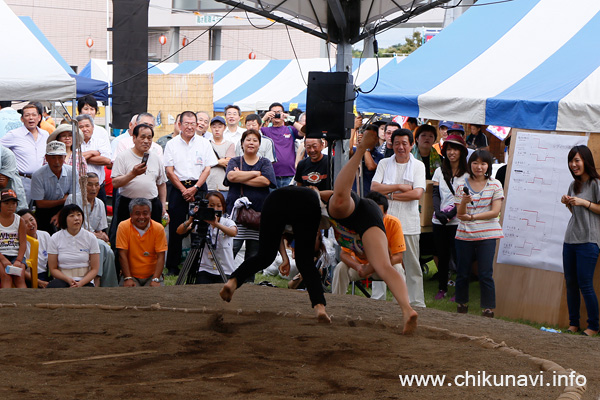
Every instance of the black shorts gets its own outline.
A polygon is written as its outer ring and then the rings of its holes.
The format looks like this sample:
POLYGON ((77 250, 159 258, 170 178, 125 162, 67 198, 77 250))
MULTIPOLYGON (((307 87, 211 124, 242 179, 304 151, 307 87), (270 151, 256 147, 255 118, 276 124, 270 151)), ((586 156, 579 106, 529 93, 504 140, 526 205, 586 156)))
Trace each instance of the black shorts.
MULTIPOLYGON (((355 205, 353 213, 348 217, 341 219, 334 219, 340 224, 347 228, 356 232, 361 237, 370 228, 374 226, 379 227, 385 234, 385 227, 383 221, 383 215, 381 210, 377 204, 372 200, 359 197, 355 192, 350 192, 355 205)), ((327 206, 329 209, 329 204, 327 206)))

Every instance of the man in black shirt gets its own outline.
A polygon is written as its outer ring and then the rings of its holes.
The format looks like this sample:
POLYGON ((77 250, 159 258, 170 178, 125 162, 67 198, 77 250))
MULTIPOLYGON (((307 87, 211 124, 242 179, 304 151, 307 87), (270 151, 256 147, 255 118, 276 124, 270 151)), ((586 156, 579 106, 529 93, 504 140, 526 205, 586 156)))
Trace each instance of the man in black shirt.
POLYGON ((323 140, 315 138, 305 138, 305 149, 308 156, 299 162, 296 168, 296 173, 294 178, 297 186, 314 186, 321 190, 331 190, 331 181, 329 171, 329 163, 328 156, 322 153, 324 146, 323 140))

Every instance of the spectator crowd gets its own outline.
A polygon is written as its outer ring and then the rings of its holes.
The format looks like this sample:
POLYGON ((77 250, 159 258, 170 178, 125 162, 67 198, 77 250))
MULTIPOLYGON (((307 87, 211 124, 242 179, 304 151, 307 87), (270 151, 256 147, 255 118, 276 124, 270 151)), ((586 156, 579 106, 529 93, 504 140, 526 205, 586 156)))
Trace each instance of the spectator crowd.
MULTIPOLYGON (((31 250, 26 235, 39 241, 37 265, 38 286, 47 288, 93 286, 162 286, 165 274, 179 275, 185 238, 191 233, 201 235, 207 250, 193 269, 197 283, 222 283, 221 270, 229 278, 236 270, 236 258, 242 249, 246 261, 259 253, 260 241, 260 214, 271 191, 292 185, 310 187, 318 191, 332 190, 331 153, 326 140, 304 137, 305 114, 290 116, 280 103, 272 103, 265 113, 246 115, 242 126, 242 111, 235 105, 226 106, 223 115, 211 118, 208 112, 184 111, 176 117, 173 132, 155 141, 155 117, 146 111, 132 117, 127 132, 112 140, 107 131, 94 122, 99 105, 91 95, 78 100, 75 139, 71 123, 55 125, 38 102, 25 105, 18 118, 9 101, 0 103, 3 126, 0 132, 0 275, 2 288, 28 286, 33 276, 25 264, 31 250), (196 218, 199 204, 215 211, 205 219, 196 218), (112 181, 112 208, 107 207, 107 189, 112 181), (107 211, 113 209, 109 224, 107 211)), ((362 116, 357 118, 350 142, 350 157, 360 156, 361 173, 352 190, 377 205, 382 212, 390 263, 405 280, 410 307, 425 307, 421 252, 424 240, 433 245, 439 286, 435 301, 449 296, 449 271, 456 270, 455 300, 459 314, 467 312, 474 263, 480 284, 482 316, 494 317, 495 291, 492 266, 497 239, 504 237, 498 217, 504 196, 503 184, 492 177, 493 160, 483 127, 471 124, 468 137, 462 124, 442 120, 437 127, 409 118, 403 126, 389 119, 363 126, 362 116), (419 203, 431 181, 432 185, 433 214, 431 236, 422 234, 419 203), (356 151, 367 130, 373 131, 380 141, 365 151, 356 151)), ((331 231, 319 232, 313 260, 325 280, 330 279, 333 293, 346 294, 350 282, 372 277, 374 298, 385 300, 387 289, 364 256, 344 247, 335 266, 331 231), (326 267, 334 266, 331 275, 326 267)), ((580 287, 589 310, 597 318, 590 323, 591 333, 598 331, 598 306, 575 272, 567 277, 573 303, 580 287)), ((597 189, 575 186, 562 200, 579 219, 579 207, 596 212, 597 198, 581 200, 573 195, 585 190, 598 197, 597 189)), ((281 241, 281 255, 273 271, 289 271, 288 262, 293 264, 295 240, 284 232, 281 241)), ((577 224, 571 228, 568 244, 579 239, 577 224)), ((571 265, 577 265, 577 248, 570 247, 571 265)), ((578 315, 572 315, 572 330, 579 329, 578 315)), ((569 164, 575 180, 579 170, 569 164)), ((583 177, 596 181, 596 174, 583 177)))

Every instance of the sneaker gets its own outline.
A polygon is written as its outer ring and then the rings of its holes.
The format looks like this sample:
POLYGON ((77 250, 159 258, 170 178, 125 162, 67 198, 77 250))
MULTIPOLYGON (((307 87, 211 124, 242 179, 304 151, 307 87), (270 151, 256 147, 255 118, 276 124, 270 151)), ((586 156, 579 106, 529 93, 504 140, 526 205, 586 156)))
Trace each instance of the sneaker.
POLYGON ((436 300, 440 300, 446 297, 446 291, 441 290, 440 289, 436 295, 435 295, 434 299, 436 300))

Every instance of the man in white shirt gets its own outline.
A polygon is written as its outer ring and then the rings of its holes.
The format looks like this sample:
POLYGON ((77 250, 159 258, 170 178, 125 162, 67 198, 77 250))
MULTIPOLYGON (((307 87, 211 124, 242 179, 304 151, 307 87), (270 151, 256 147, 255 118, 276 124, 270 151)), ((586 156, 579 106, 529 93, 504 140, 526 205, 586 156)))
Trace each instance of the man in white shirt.
POLYGON ((46 143, 49 136, 48 132, 39 128, 42 117, 36 105, 32 103, 25 106, 22 110, 22 115, 21 119, 24 126, 10 131, 0 139, 0 144, 11 150, 14 154, 16 159, 17 168, 21 177, 24 188, 27 201, 31 201, 31 180, 33 173, 42 167, 46 151, 46 143))
POLYGON ((113 187, 119 189, 120 195, 116 215, 117 225, 130 217, 129 204, 134 198, 146 198, 152 202, 152 219, 160 224, 163 217, 166 213, 166 183, 167 179, 162 159, 149 150, 153 141, 154 131, 149 125, 139 124, 133 130, 134 147, 119 153, 112 168, 112 177, 113 187))
MULTIPOLYGON (((133 130, 136 126, 140 124, 144 124, 150 126, 153 130, 155 126, 155 119, 153 115, 146 112, 144 112, 137 115, 135 122, 128 130, 129 135, 122 139, 119 143, 116 150, 115 154, 113 154, 113 162, 119 154, 126 150, 130 149, 134 147, 133 130)), ((159 158, 163 159, 163 152, 162 147, 153 141, 151 144, 150 151, 156 154, 159 158)))
POLYGON ((379 163, 372 181, 371 189, 389 197, 389 208, 388 213, 400 219, 403 229, 406 248, 403 258, 403 263, 405 270, 410 306, 425 307, 422 271, 419 260, 419 241, 421 232, 419 210, 419 201, 426 187, 424 163, 415 159, 410 152, 413 145, 413 136, 411 131, 406 129, 398 129, 393 132, 391 139, 394 155, 390 157, 382 159, 379 163))
POLYGON ((224 134, 224 140, 231 142, 237 145, 240 143, 241 137, 245 130, 238 125, 241 119, 241 111, 239 107, 235 105, 228 105, 225 109, 225 118, 227 125, 224 134))
POLYGON ((169 209, 171 222, 169 226, 169 241, 166 265, 170 273, 175 275, 179 273, 178 267, 181 259, 181 248, 182 236, 176 233, 177 227, 184 222, 188 215, 189 203, 193 201, 196 196, 207 190, 206 181, 210 173, 210 168, 219 162, 208 140, 196 134, 197 118, 195 113, 187 110, 181 114, 180 121, 180 135, 168 142, 165 149, 164 160, 167 176, 173 186, 169 196, 169 209))
POLYGON ((87 171, 96 173, 99 177, 100 189, 98 196, 106 205, 106 194, 104 186, 105 176, 105 166, 112 166, 111 155, 111 149, 110 142, 107 135, 100 134, 95 131, 93 118, 87 114, 82 114, 77 116, 78 126, 83 134, 83 141, 81 147, 82 154, 87 163, 87 171))

